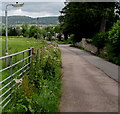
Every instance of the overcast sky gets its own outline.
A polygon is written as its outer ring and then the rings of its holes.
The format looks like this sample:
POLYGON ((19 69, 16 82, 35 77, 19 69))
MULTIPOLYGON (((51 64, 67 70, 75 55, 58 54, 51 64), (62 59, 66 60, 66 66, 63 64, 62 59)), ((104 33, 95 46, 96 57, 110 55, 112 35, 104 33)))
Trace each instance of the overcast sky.
MULTIPOLYGON (((8 14, 9 16, 16 15, 28 16, 33 17, 41 17, 52 16, 56 16, 60 15, 59 11, 62 10, 63 6, 64 8, 64 2, 60 1, 60 2, 55 1, 57 2, 52 2, 54 1, 50 2, 45 1, 43 2, 35 2, 39 0, 37 0, 34 2, 24 2, 24 6, 20 8, 13 8, 12 6, 8 6, 8 14)), ((7 4, 16 3, 14 2, 7 2, 8 1, 6 0, 6 2, 3 2, 2 3, 2 15, 5 15, 4 10, 5 12, 5 7, 7 4)), ((19 2, 22 3, 22 2, 23 1, 19 2)), ((12 0, 8 0, 10 1, 12 0)))

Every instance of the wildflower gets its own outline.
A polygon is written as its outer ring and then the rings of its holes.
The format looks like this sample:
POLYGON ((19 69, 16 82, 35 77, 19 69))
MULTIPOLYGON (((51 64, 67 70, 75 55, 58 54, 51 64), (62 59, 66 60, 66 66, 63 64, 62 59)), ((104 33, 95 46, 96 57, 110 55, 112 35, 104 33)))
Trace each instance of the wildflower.
POLYGON ((45 50, 45 52, 50 52, 47 50, 45 50))
POLYGON ((22 83, 22 79, 14 79, 17 84, 22 83))

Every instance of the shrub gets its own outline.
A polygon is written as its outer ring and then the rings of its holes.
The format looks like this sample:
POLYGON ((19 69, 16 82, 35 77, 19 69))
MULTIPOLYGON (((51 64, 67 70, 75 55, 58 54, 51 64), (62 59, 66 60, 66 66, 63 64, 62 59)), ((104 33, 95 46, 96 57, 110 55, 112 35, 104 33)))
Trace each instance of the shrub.
POLYGON ((108 31, 108 36, 109 44, 107 50, 108 48, 108 53, 109 57, 108 55, 109 60, 110 60, 117 64, 120 64, 120 58, 119 60, 120 56, 120 20, 118 20, 113 26, 109 32, 108 31))
POLYGON ((75 41, 74 38, 74 34, 71 34, 70 37, 71 44, 72 42, 74 45, 75 41))
POLYGON ((107 42, 108 36, 108 32, 99 32, 101 33, 97 33, 97 34, 93 36, 92 40, 92 44, 95 45, 98 49, 99 52, 99 49, 104 47, 107 42))

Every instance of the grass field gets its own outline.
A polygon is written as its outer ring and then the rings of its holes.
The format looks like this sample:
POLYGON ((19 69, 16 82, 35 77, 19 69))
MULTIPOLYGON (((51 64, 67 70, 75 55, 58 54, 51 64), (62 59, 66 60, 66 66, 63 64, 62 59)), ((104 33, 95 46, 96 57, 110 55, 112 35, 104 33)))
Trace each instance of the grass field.
MULTIPOLYGON (((25 50, 31 47, 38 48, 39 48, 46 45, 46 43, 45 42, 40 40, 36 40, 35 38, 24 38, 16 37, 12 36, 14 37, 9 37, 8 40, 8 53, 10 54, 25 50)), ((2 37, 2 39, 0 39, 1 41, 0 42, 2 42, 2 56, 5 56, 5 37, 2 37)))

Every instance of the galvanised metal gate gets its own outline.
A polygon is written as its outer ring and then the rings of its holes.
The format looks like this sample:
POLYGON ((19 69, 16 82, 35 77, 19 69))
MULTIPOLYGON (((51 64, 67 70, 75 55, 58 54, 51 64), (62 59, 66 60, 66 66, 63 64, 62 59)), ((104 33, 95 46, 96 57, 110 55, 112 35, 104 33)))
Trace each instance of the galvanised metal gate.
POLYGON ((28 73, 30 67, 31 59, 34 48, 31 48, 20 52, 9 55, 8 56, 0 57, 0 62, 2 65, 2 69, 0 69, 0 75, 1 73, 0 77, 1 81, 0 79, 0 103, 1 109, 2 109, 7 106, 7 104, 11 101, 12 97, 12 89, 16 86, 20 86, 20 82, 18 85, 17 82, 18 81, 22 80, 23 76, 23 75, 28 73), (7 59, 7 65, 6 67, 5 63, 7 59))

